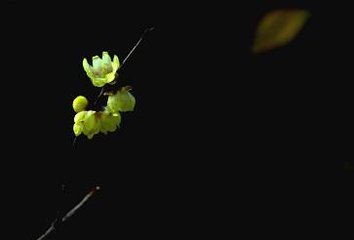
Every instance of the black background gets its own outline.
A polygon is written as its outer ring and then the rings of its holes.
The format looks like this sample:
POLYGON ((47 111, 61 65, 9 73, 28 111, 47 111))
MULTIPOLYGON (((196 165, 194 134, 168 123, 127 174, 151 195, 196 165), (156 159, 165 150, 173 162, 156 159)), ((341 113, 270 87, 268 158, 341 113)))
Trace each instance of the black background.
POLYGON ((211 237, 219 239, 225 235, 236 234, 289 237, 310 233, 313 237, 332 234, 338 239, 350 239, 353 235, 350 229, 352 172, 345 169, 345 162, 352 162, 351 154, 346 154, 349 148, 350 96, 350 61, 344 60, 349 53, 349 19, 344 7, 317 5, 304 1, 250 1, 231 3, 150 2, 126 1, 71 4, 57 3, 22 3, 18 1, 8 1, 1 6, 2 42, 2 96, 3 108, 1 122, 3 128, 2 167, 4 227, 10 230, 13 239, 35 239, 48 227, 59 209, 69 210, 94 186, 99 185, 103 189, 85 205, 78 214, 52 235, 50 239, 91 239, 114 238, 131 239, 150 237, 161 239, 211 237), (83 137, 79 138, 74 148, 72 128, 74 113, 71 107, 72 100, 79 94, 94 99, 99 90, 93 87, 82 68, 82 60, 105 51, 123 58, 139 38, 144 29, 152 26, 156 29, 148 34, 121 72, 122 81, 132 86, 137 102, 135 112, 122 114, 122 125, 118 132, 104 136, 96 136, 90 141, 83 137), (289 7, 307 8, 312 14, 310 20, 295 40, 285 47, 263 55, 252 55, 250 51, 256 26, 262 14, 272 9, 289 7))

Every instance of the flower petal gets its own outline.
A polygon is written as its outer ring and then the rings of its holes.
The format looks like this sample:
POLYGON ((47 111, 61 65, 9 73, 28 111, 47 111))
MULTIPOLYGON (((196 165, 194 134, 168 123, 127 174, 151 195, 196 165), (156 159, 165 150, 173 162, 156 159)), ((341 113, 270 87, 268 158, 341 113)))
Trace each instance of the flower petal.
POLYGON ((107 80, 106 78, 94 77, 95 78, 91 78, 92 84, 97 87, 102 87, 106 84, 107 80))
POLYGON ((87 111, 83 111, 79 112, 75 115, 74 120, 75 123, 78 123, 84 121, 86 117, 87 113, 87 111))
POLYGON ((102 61, 100 57, 98 56, 94 56, 93 58, 92 56, 92 60, 93 70, 94 74, 98 76, 102 76, 102 61))
POLYGON ((111 62, 111 59, 107 51, 103 51, 102 56, 102 60, 104 61, 111 62))
POLYGON ((84 58, 83 63, 83 67, 85 71, 87 74, 87 75, 90 79, 94 78, 94 74, 92 70, 92 68, 89 64, 86 58, 84 58))
POLYGON ((92 73, 92 68, 89 64, 86 58, 84 58, 83 61, 83 67, 86 73, 87 71, 88 75, 90 73, 92 73))
POLYGON ((75 136, 79 136, 82 132, 83 128, 83 124, 81 123, 76 123, 73 125, 73 129, 75 136))
POLYGON ((110 82, 114 81, 115 77, 115 72, 111 72, 109 73, 105 76, 106 80, 106 83, 112 83, 110 82))
POLYGON ((104 69, 106 72, 107 73, 112 72, 113 69, 111 59, 108 53, 109 52, 103 52, 102 57, 102 63, 104 67, 104 69))
POLYGON ((114 55, 112 66, 113 66, 113 72, 115 72, 119 69, 120 63, 117 55, 114 55))

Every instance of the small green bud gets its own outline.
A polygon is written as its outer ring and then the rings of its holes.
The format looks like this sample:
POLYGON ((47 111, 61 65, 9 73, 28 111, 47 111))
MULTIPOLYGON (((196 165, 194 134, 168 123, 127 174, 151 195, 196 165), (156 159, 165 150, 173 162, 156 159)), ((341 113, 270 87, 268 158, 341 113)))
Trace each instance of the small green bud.
POLYGON ((86 97, 82 96, 79 96, 75 98, 72 104, 72 106, 75 112, 77 113, 85 110, 88 104, 88 101, 86 97))

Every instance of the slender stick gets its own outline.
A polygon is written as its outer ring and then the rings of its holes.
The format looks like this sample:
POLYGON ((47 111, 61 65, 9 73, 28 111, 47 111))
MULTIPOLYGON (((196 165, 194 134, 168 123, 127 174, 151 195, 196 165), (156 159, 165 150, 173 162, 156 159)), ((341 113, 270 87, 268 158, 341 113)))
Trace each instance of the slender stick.
POLYGON ((72 144, 73 149, 75 145, 77 140, 77 136, 75 136, 72 143, 72 144))
POLYGON ((64 217, 60 219, 56 218, 52 223, 50 227, 45 231, 45 233, 40 236, 37 240, 42 240, 46 238, 49 234, 55 230, 58 225, 63 223, 69 219, 74 215, 75 215, 78 210, 101 188, 98 186, 94 187, 89 193, 87 193, 83 199, 68 212, 66 213, 64 217))
POLYGON ((100 98, 104 92, 104 86, 103 86, 100 91, 95 100, 93 104, 93 106, 96 106, 97 103, 100 98))
POLYGON ((141 35, 139 39, 135 45, 133 47, 128 54, 124 59, 118 70, 121 69, 130 56, 135 50, 142 41, 146 33, 147 33, 154 30, 154 27, 150 27, 150 28, 145 29, 143 33, 141 35))

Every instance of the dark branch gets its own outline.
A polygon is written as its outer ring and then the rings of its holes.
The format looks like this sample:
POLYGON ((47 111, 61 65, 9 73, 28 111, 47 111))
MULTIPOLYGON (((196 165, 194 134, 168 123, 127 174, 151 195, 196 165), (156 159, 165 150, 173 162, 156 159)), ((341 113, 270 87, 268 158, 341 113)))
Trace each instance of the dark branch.
POLYGON ((98 186, 97 186, 94 188, 88 193, 85 196, 77 205, 68 212, 65 215, 65 216, 60 219, 61 218, 56 218, 52 223, 50 227, 47 229, 45 233, 40 236, 37 240, 42 240, 44 239, 51 233, 61 224, 62 224, 72 217, 74 215, 75 215, 78 210, 101 188, 98 186))

